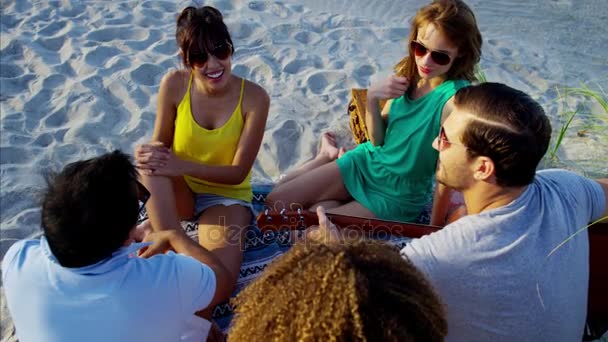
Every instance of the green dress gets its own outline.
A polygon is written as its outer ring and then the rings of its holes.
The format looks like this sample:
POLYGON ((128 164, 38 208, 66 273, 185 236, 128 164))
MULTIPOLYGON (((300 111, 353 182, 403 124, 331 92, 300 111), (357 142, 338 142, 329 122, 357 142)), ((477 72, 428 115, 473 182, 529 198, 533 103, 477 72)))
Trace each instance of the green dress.
POLYGON ((415 221, 420 214, 423 207, 432 199, 432 185, 438 157, 438 153, 431 145, 439 131, 442 111, 445 104, 459 89, 470 84, 465 80, 447 80, 426 95, 416 100, 410 100, 407 94, 393 101, 389 110, 388 123, 383 146, 375 146, 368 142, 361 144, 341 157, 337 161, 345 186, 351 196, 369 210, 378 218, 399 221, 415 221))

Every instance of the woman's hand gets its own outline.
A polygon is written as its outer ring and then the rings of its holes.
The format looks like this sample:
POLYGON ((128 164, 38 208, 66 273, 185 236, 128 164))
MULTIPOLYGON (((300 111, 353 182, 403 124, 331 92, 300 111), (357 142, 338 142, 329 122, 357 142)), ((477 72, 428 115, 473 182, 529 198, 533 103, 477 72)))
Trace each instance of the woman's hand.
POLYGON ((161 167, 165 166, 167 161, 169 157, 170 150, 164 146, 161 142, 153 142, 151 143, 138 145, 135 150, 134 154, 136 167, 141 170, 145 172, 147 170, 154 170, 161 167))
POLYGON ((407 90, 409 86, 409 79, 405 77, 402 77, 394 75, 390 77, 381 81, 372 83, 368 90, 368 96, 370 99, 381 100, 385 100, 397 98, 403 95, 407 90))
POLYGON ((150 176, 180 176, 184 174, 186 162, 176 156, 170 149, 166 147, 160 142, 155 142, 147 144, 143 144, 136 147, 135 154, 136 167, 145 175, 150 176))
POLYGON ((188 162, 181 159, 175 155, 172 151, 168 151, 166 155, 165 161, 157 168, 153 169, 144 170, 144 174, 151 176, 168 176, 166 177, 182 176, 187 173, 185 172, 188 162))

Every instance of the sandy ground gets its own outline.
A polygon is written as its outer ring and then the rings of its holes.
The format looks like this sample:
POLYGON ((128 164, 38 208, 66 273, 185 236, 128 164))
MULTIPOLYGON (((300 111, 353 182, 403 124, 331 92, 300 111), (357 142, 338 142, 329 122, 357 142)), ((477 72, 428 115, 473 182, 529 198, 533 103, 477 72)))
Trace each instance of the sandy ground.
MULTIPOLYGON (((0 104, 1 120, 0 149, 0 256, 16 240, 40 233, 38 197, 45 171, 58 170, 68 162, 94 156, 116 148, 131 152, 136 144, 149 139, 154 123, 158 85, 163 74, 179 64, 174 36, 176 15, 192 1, 52 1, 2 0, 0 28, 0 104)), ((254 178, 271 180, 315 155, 319 134, 326 130, 338 131, 341 145, 352 144, 349 137, 346 110, 350 87, 367 87, 372 78, 387 75, 391 68, 404 54, 409 20, 423 3, 412 0, 388 1, 384 0, 230 1, 206 1, 222 11, 235 43, 234 72, 264 86, 273 98, 263 144, 254 167, 254 178)), ((502 82, 530 93, 545 107, 557 132, 564 119, 561 112, 582 107, 585 102, 575 97, 565 102, 558 99, 560 89, 585 83, 595 90, 608 88, 608 37, 605 24, 608 19, 608 3, 604 0, 535 0, 470 0, 470 4, 477 16, 484 40, 481 65, 488 80, 502 82)), ((559 152, 560 164, 592 176, 608 176, 608 143, 606 122, 581 113, 574 121, 559 152)), ((6 308, 2 305, 2 341, 14 339, 6 308)), ((592 113, 602 113, 599 105, 591 105, 592 113)))

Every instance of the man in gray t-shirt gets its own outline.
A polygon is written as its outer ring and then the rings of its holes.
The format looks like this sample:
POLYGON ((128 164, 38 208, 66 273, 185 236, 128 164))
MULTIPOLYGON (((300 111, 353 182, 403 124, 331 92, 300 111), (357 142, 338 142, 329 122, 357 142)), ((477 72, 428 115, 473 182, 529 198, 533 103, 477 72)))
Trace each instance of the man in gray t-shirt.
POLYGON ((586 313, 589 270, 589 249, 587 233, 579 234, 559 248, 554 249, 590 222, 608 215, 607 204, 608 180, 593 181, 566 171, 558 170, 534 171, 548 147, 551 131, 550 124, 541 107, 526 94, 501 84, 486 83, 462 89, 455 95, 454 110, 444 123, 433 145, 440 152, 436 177, 439 183, 462 192, 469 215, 447 226, 441 231, 411 242, 401 252, 428 276, 448 309, 448 341, 581 341, 586 313))
POLYGON ((605 209, 605 195, 598 183, 566 171, 549 170, 538 172, 534 180, 521 195, 506 205, 467 216, 447 226, 441 231, 411 242, 401 252, 427 275, 446 306, 448 317, 448 341, 580 341, 585 323, 589 269, 588 257, 589 253, 587 233, 583 232, 551 254, 553 249, 589 222, 600 217, 605 209))
MULTIPOLYGON (((593 181, 567 171, 551 170, 536 172, 536 168, 547 149, 551 134, 550 123, 539 104, 522 92, 496 82, 462 88, 455 94, 453 111, 445 121, 433 145, 439 152, 436 179, 440 186, 461 191, 464 197, 468 216, 448 225, 440 231, 411 242, 400 252, 426 274, 446 306, 448 326, 447 341, 581 341, 586 313, 589 272, 589 245, 586 231, 574 236, 577 231, 596 219, 608 218, 608 179, 593 181)), ((341 238, 320 210, 319 215, 321 225, 316 234, 324 234, 331 240, 341 238)))

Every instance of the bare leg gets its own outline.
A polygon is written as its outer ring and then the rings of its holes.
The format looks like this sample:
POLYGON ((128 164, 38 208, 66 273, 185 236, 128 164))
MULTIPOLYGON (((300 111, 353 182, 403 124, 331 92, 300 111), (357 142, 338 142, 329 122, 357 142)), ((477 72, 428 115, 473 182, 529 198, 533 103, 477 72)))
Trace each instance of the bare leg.
MULTIPOLYGON (((217 257, 229 271, 231 275, 231 286, 235 286, 240 273, 240 268, 243 256, 245 232, 251 221, 251 212, 245 207, 238 205, 227 206, 219 205, 208 208, 204 211, 198 221, 198 231, 199 243, 217 257)), ((213 308, 210 307, 196 314, 207 319, 211 318, 213 308)))
POLYGON ((284 177, 280 179, 277 185, 285 183, 299 176, 320 166, 328 163, 338 158, 341 149, 338 149, 336 145, 335 136, 330 132, 326 132, 322 134, 320 144, 319 150, 315 158, 305 163, 295 170, 290 172, 284 177))
POLYGON ((354 200, 338 207, 330 208, 326 211, 329 213, 344 215, 355 216, 369 218, 375 218, 375 215, 368 209, 358 202, 354 200))
POLYGON ((336 208, 342 206, 344 203, 340 201, 332 200, 326 200, 328 201, 323 201, 315 204, 308 208, 309 211, 315 211, 316 213, 316 209, 320 206, 322 206, 326 209, 336 208))
POLYGON ((190 191, 182 177, 174 177, 174 178, 158 176, 149 176, 141 175, 141 181, 151 193, 150 199, 147 201, 146 207, 149 218, 149 224, 151 224, 153 230, 181 229, 180 223, 180 219, 192 217, 194 205, 193 193, 190 191))
POLYGON ((278 185, 267 197, 267 205, 271 208, 278 210, 285 208, 289 208, 292 204, 307 208, 319 202, 328 200, 347 201, 351 200, 351 197, 344 185, 340 171, 336 162, 330 162, 303 174, 296 178, 283 184, 278 185))

